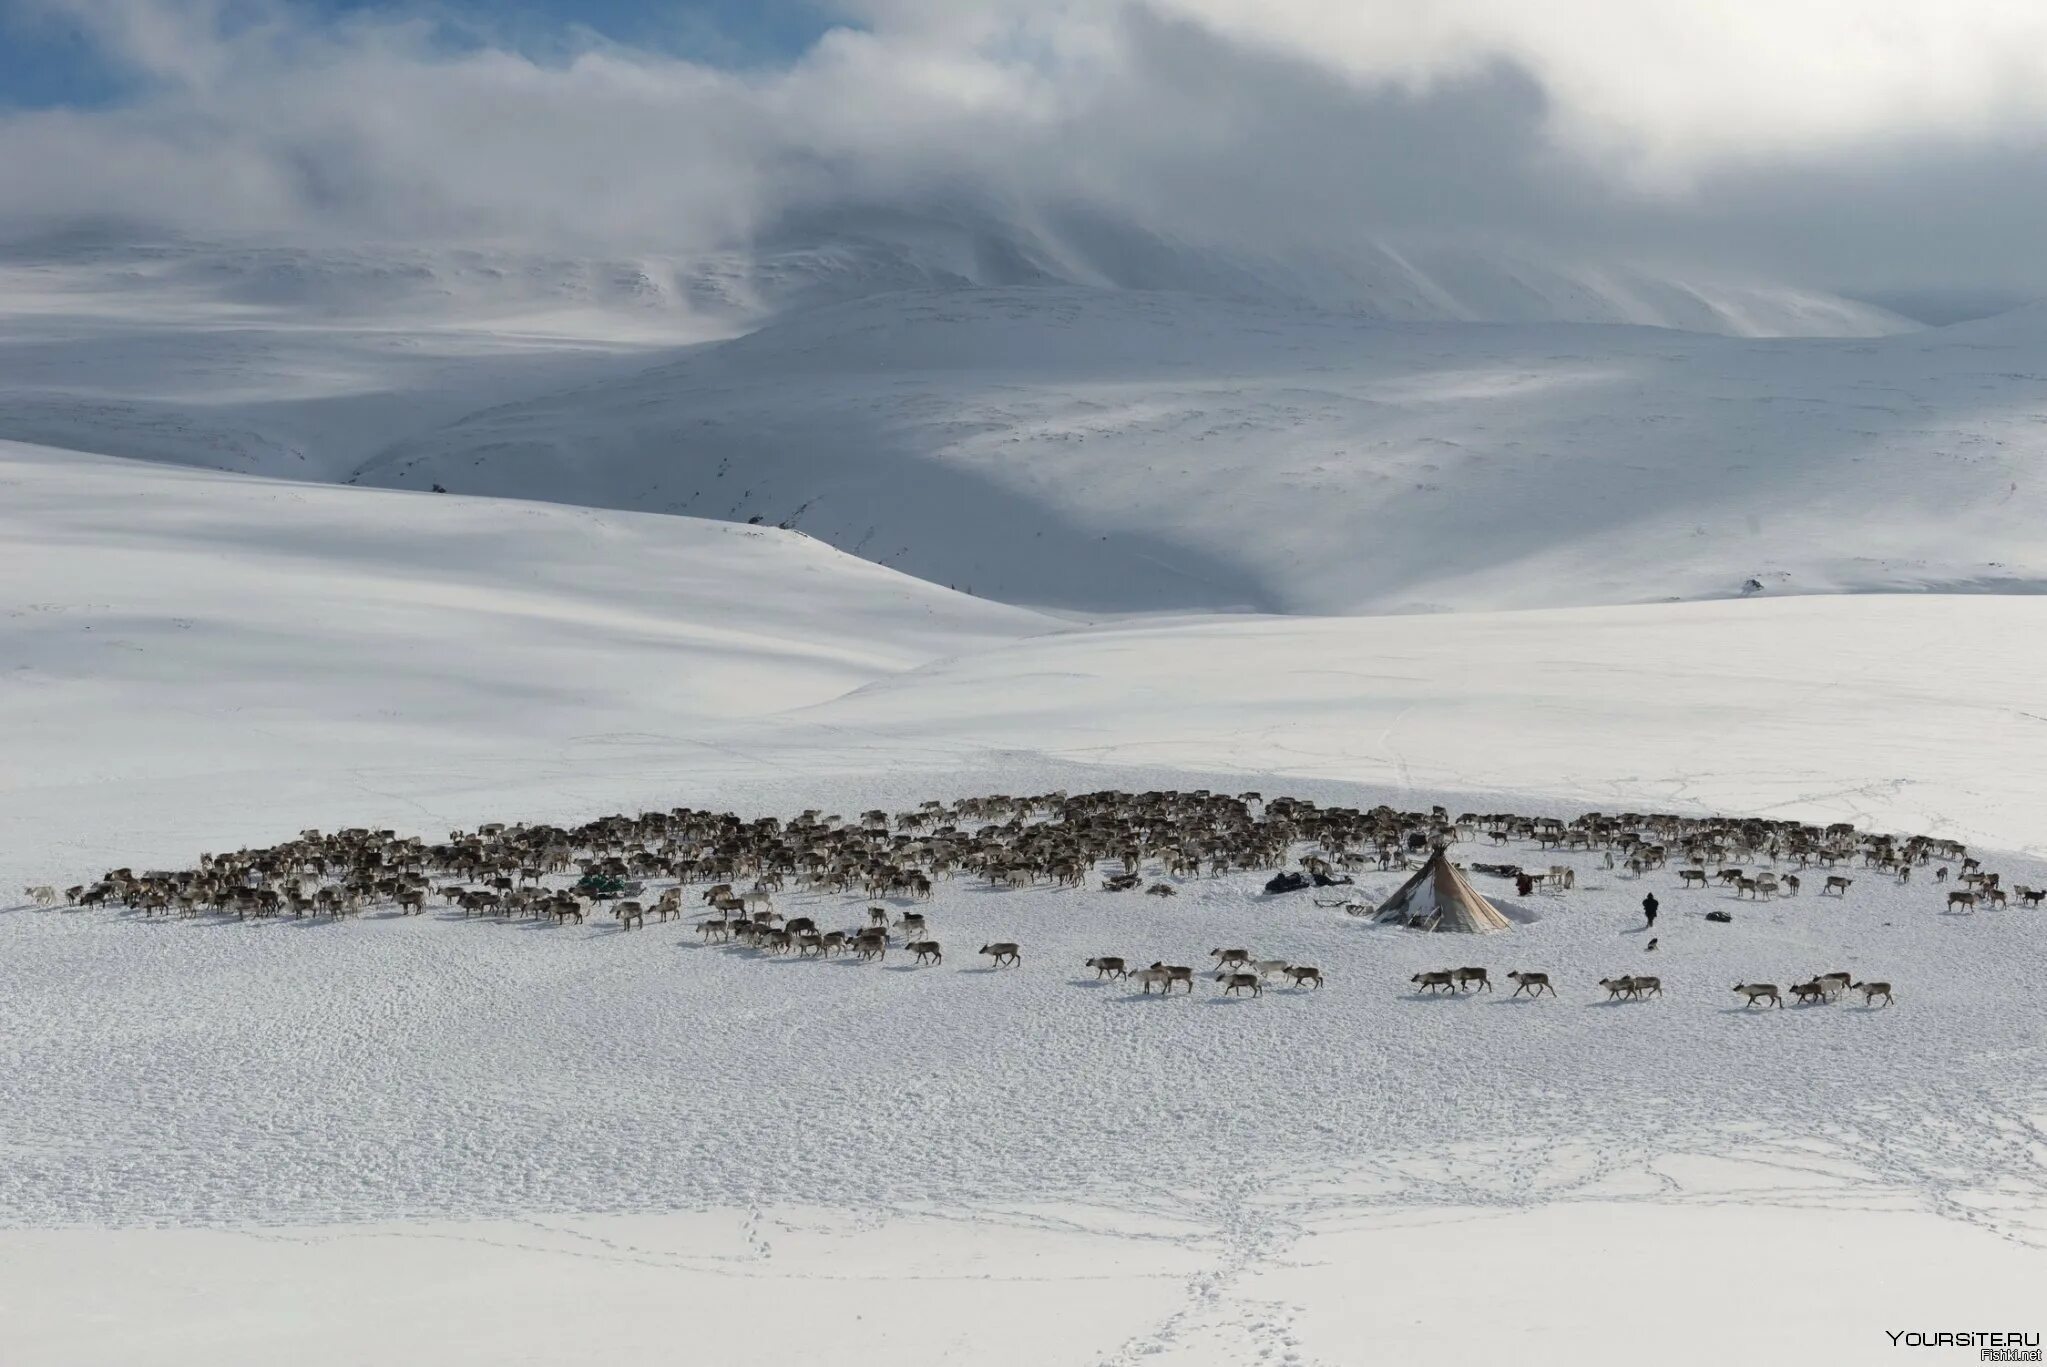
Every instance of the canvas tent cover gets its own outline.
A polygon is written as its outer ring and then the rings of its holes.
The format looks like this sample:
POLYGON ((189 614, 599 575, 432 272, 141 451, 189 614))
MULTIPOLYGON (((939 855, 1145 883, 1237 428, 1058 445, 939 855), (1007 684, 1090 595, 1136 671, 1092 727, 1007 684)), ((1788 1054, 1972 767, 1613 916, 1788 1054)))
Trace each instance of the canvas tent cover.
POLYGON ((1375 921, 1399 922, 1422 929, 1467 933, 1484 933, 1510 929, 1510 921, 1469 883, 1441 849, 1436 850, 1425 865, 1372 914, 1375 921))

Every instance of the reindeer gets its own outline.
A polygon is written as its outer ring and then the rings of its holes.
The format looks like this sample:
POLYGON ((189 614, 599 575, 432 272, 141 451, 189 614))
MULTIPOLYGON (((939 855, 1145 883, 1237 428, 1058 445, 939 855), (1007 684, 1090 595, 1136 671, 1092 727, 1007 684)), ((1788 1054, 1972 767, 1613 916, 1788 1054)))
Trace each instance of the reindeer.
POLYGON ((1737 984, 1731 990, 1744 997, 1744 1009, 1765 1002, 1779 1009, 1783 1008, 1779 988, 1772 984, 1737 984))
POLYGON ((1877 995, 1883 997, 1886 1006, 1894 1003, 1890 984, 1886 982, 1855 982, 1850 985, 1852 990, 1857 990, 1863 993, 1865 1007, 1870 1006, 1877 995))
POLYGON ((1174 977, 1170 970, 1162 967, 1140 969, 1127 975, 1128 979, 1139 983, 1143 994, 1149 996, 1153 985, 1159 986, 1162 995, 1169 994, 1174 977))
POLYGON ((992 957, 994 966, 1001 967, 1006 960, 1013 965, 1020 965, 1021 961, 1019 946, 1012 942, 997 942, 983 945, 978 953, 992 957))
POLYGON ((915 956, 914 963, 921 964, 927 961, 943 965, 941 943, 934 940, 921 940, 907 943, 905 948, 915 956))
POLYGON ((1084 966, 1096 970, 1098 981, 1106 977, 1124 978, 1130 976, 1124 958, 1112 956, 1099 956, 1085 961, 1084 966))
POLYGON ((644 909, 639 902, 628 900, 619 902, 614 906, 613 914, 620 923, 621 929, 628 931, 637 926, 644 927, 644 909))
POLYGON ((1482 989, 1488 992, 1494 991, 1487 970, 1481 967, 1462 967, 1452 971, 1452 979, 1460 991, 1482 989))
POLYGON ((1537 997, 1545 990, 1555 997, 1555 990, 1546 972, 1534 972, 1510 971, 1506 976, 1510 981, 1514 981, 1517 985, 1511 996, 1517 996, 1526 991, 1532 997, 1537 997))
POLYGON ((1702 868, 1687 868, 1679 870, 1679 875, 1681 882, 1681 889, 1696 886, 1703 889, 1707 886, 1707 874, 1702 868))
POLYGON ((1961 891, 1950 891, 1947 896, 1947 906, 1950 911, 1958 907, 1970 910, 1974 910, 1979 896, 1975 892, 1961 891))
POLYGON ((1319 968, 1306 965, 1288 965, 1283 971, 1294 987, 1299 988, 1312 984, 1317 991, 1323 986, 1324 978, 1319 968))
POLYGON ((1256 973, 1242 972, 1231 972, 1226 970, 1213 974, 1215 981, 1227 983, 1223 990, 1224 995, 1234 994, 1247 990, 1255 996, 1262 996, 1262 985, 1256 973))
POLYGON ((1178 983, 1183 985, 1188 993, 1193 993, 1192 983, 1193 971, 1192 966, 1170 966, 1156 961, 1149 967, 1153 970, 1162 971, 1168 975, 1169 983, 1178 983))
POLYGON ((1852 886, 1854 879, 1841 875, 1829 875, 1825 880, 1822 890, 1822 895, 1844 896, 1848 888, 1852 886))
POLYGON ((1454 972, 1448 970, 1419 972, 1411 977, 1410 982, 1417 985, 1418 992, 1431 991, 1456 992, 1454 972))

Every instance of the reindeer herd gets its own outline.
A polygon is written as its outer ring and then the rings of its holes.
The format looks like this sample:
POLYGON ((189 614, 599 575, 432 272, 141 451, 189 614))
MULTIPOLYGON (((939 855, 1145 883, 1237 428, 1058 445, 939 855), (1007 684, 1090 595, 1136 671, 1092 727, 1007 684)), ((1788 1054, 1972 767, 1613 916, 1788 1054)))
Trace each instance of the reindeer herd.
MULTIPOLYGON (((1680 888, 1722 889, 1734 898, 1760 902, 1802 894, 1801 871, 1821 870, 1818 896, 1847 899, 1858 867, 1905 883, 1928 866, 1951 911, 2041 905, 2047 890, 2004 883, 1956 842, 1774 820, 1593 812, 1570 818, 1326 806, 1304 799, 1202 790, 982 796, 844 817, 812 809, 787 820, 681 807, 568 825, 487 823, 437 842, 378 829, 310 830, 278 845, 202 855, 194 867, 176 870, 112 869, 88 884, 27 889, 37 906, 120 907, 142 917, 351 918, 376 905, 417 916, 436 898, 464 919, 581 924, 603 914, 628 933, 654 921, 689 920, 700 939, 770 955, 886 961, 892 948, 918 966, 943 966, 945 953, 924 912, 867 904, 863 923, 826 929, 812 916, 783 917, 774 900, 785 889, 920 904, 942 883, 974 879, 993 889, 1082 888, 1172 896, 1176 880, 1291 867, 1334 883, 1359 870, 1406 870, 1433 849, 1477 840, 1530 842, 1542 850, 1598 852, 1605 867, 1641 879, 1674 863, 1680 888)), ((1316 991, 1326 980, 1318 966, 1217 947, 1203 971, 1220 995, 1258 997, 1271 984, 1316 991)), ((1132 983, 1145 995, 1192 994, 1196 968, 1155 961, 1141 968, 1106 954, 1085 961, 1097 978, 1132 983)), ((1831 972, 1788 988, 1795 1002, 1831 1002, 1858 990, 1867 1004, 1892 1002, 1889 985, 1831 972)), ((1492 992, 1488 970, 1466 967, 1415 973, 1409 985, 1425 995, 1492 992)), ((1474 864, 1475 870, 1539 884, 1557 896, 1576 887, 1576 871, 1561 863, 1526 875, 1516 866, 1474 864)), ((1599 980, 1609 1002, 1662 996, 1660 977, 1625 975, 1599 980)), ((1023 946, 994 940, 978 950, 992 970, 1022 967, 1023 946)), ((1515 970, 1513 996, 1557 995, 1547 973, 1515 970)), ((1737 985, 1745 1006, 1781 1007, 1784 993, 1766 982, 1737 985)))

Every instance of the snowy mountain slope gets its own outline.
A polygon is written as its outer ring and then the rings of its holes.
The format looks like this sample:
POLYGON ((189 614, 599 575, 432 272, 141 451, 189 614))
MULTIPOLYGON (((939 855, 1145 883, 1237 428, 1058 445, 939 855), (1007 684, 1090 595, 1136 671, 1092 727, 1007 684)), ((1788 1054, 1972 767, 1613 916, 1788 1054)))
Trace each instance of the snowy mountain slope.
POLYGON ((127 313, 230 308, 311 319, 517 327, 534 318, 601 320, 608 335, 732 333, 815 307, 908 290, 1060 286, 1182 293, 1320 308, 1385 320, 1622 323, 1748 336, 1801 335, 1870 336, 1913 330, 1918 324, 1879 307, 1796 285, 1620 261, 1569 262, 1499 244, 1393 243, 1366 238, 1316 250, 1273 251, 1204 242, 1091 212, 991 213, 960 204, 924 207, 843 204, 782 217, 723 247, 629 255, 576 255, 490 245, 447 246, 203 240, 141 235, 115 228, 83 229, 0 243, 0 294, 14 307, 44 299, 126 301, 127 313))
POLYGON ((1742 336, 1810 335, 1871 336, 1913 330, 1918 325, 1882 308, 1795 286, 1616 261, 1574 262, 1502 245, 1431 241, 1401 244, 1365 237, 1318 249, 1247 249, 1081 210, 998 215, 955 205, 918 211, 896 206, 848 206, 788 216, 762 230, 744 250, 710 255, 687 269, 697 296, 725 297, 762 320, 805 308, 914 289, 1061 286, 1182 293, 1318 309, 1391 321, 1571 322, 1637 324, 1742 336))
POLYGON ((0 443, 0 529, 11 563, 0 615, 0 733, 8 737, 0 844, 45 863, 69 861, 111 824, 152 829, 176 844, 239 839, 219 802, 229 793, 330 811, 416 803, 386 796, 373 770, 395 761, 424 774, 466 755, 478 771, 517 760, 540 782, 577 746, 630 745, 632 736, 694 737, 703 723, 823 700, 899 668, 1056 625, 1029 613, 948 593, 777 530, 435 496, 399 497, 198 472, 0 443), (63 805, 77 824, 67 831, 44 823, 63 805))
POLYGON ((291 252, 275 249, 204 253, 179 245, 151 248, 67 241, 57 247, 0 249, 0 438, 293 479, 334 480, 398 439, 439 427, 481 407, 636 369, 688 342, 732 332, 725 323, 631 309, 578 284, 589 263, 521 273, 513 263, 384 254, 291 252))
POLYGON ((1034 287, 882 296, 804 313, 625 378, 480 412, 433 434, 398 443, 359 472, 360 481, 791 524, 866 558, 1002 600, 1088 610, 1239 609, 1319 613, 1628 602, 1765 592, 2032 589, 2047 581, 2047 486, 2036 480, 2047 334, 1930 331, 1876 340, 1744 340, 1645 329, 1375 323, 1282 307, 1167 294, 1034 287))
POLYGON ((0 243, 0 438, 299 479, 338 480, 388 447, 484 408, 633 373, 674 348, 725 338, 820 307, 908 291, 970 292, 991 286, 1175 291, 1398 318, 1523 319, 1642 322, 1723 332, 1876 334, 1910 326, 1902 319, 1807 291, 1743 283, 1682 281, 1620 264, 1571 272, 1494 250, 1396 254, 1369 242, 1342 257, 1283 260, 1180 243, 1124 225, 1077 217, 1034 229, 981 216, 850 210, 786 220, 746 244, 688 254, 577 257, 508 248, 330 245, 150 239, 103 228, 0 243))

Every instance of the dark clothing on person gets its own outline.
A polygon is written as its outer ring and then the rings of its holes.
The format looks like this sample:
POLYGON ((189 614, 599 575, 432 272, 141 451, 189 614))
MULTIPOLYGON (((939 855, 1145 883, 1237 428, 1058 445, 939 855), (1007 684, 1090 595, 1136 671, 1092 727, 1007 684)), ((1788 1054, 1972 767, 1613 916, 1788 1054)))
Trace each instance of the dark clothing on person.
POLYGON ((1659 908, 1659 902, 1652 893, 1645 896, 1642 903, 1647 925, 1654 927, 1659 908))

